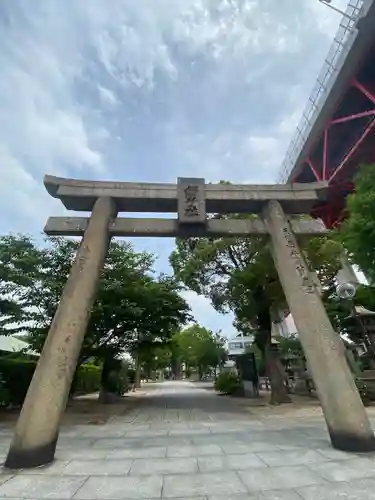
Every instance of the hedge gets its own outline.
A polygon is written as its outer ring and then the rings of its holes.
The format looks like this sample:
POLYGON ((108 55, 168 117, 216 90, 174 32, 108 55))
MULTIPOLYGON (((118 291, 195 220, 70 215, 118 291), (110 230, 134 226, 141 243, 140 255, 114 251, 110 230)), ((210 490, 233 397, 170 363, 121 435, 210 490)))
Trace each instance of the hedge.
POLYGON ((240 377, 236 373, 230 372, 223 372, 218 375, 215 381, 215 390, 223 394, 228 395, 241 395, 243 392, 243 383, 240 377))
MULTIPOLYGON (((10 406, 19 406, 23 403, 25 396, 36 366, 36 361, 24 358, 0 357, 0 406, 6 407, 10 406)), ((101 375, 101 368, 94 365, 81 365, 78 369, 75 375, 73 385, 75 394, 85 394, 99 391, 101 375)))
POLYGON ((72 386, 75 394, 87 394, 97 392, 100 390, 101 378, 101 367, 94 365, 89 364, 85 364, 80 366, 76 372, 72 386))

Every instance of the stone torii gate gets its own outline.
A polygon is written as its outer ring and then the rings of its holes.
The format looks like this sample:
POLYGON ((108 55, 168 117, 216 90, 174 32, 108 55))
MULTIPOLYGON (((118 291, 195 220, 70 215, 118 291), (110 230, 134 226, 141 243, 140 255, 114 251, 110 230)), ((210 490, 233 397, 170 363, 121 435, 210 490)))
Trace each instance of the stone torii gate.
POLYGON ((295 321, 321 403, 332 444, 337 449, 354 452, 375 451, 375 439, 352 375, 345 358, 343 342, 332 327, 313 279, 297 243, 296 236, 322 234, 326 230, 320 221, 299 220, 292 216, 309 213, 313 204, 324 197, 326 184, 260 185, 239 185, 205 184, 204 179, 179 178, 177 184, 162 184, 84 181, 45 176, 44 184, 50 195, 61 200, 68 210, 91 212, 91 217, 50 217, 44 231, 50 235, 82 236, 82 240, 65 287, 18 420, 5 465, 11 468, 26 468, 47 464, 53 460, 58 436, 60 420, 65 409, 69 391, 95 296, 96 288, 111 236, 183 237, 198 236, 231 236, 250 237, 257 234, 269 234, 271 250, 290 310, 295 321), (118 212, 133 212, 178 213, 178 219, 147 219, 117 218, 118 212), (260 216, 254 220, 207 220, 206 214, 254 213, 260 216))

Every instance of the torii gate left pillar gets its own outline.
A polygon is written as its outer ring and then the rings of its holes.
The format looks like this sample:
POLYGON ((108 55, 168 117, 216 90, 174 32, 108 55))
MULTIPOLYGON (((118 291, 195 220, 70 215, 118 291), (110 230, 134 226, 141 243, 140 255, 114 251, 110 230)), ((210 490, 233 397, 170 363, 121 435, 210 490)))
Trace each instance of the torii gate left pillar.
POLYGON ((285 216, 284 210, 291 214, 309 213, 310 205, 318 200, 321 185, 265 186, 205 185, 203 179, 182 179, 178 186, 169 184, 142 184, 78 181, 47 176, 44 183, 51 195, 62 200, 68 210, 92 211, 91 218, 51 218, 45 229, 47 234, 79 236, 83 238, 26 397, 5 464, 6 467, 18 469, 43 465, 53 461, 58 435, 60 420, 65 408, 71 383, 95 296, 96 287, 105 258, 110 236, 167 236, 171 237, 208 236, 234 236, 249 237, 255 234, 270 234, 273 255, 288 302, 301 336, 301 340, 316 384, 333 446, 348 451, 375 451, 375 440, 365 411, 344 356, 344 349, 337 333, 333 330, 316 289, 309 290, 306 296, 300 273, 306 267, 295 239, 298 234, 321 234, 322 226, 313 222, 293 221, 285 216), (151 212, 178 212, 180 219, 122 219, 112 220, 118 211, 151 212), (263 214, 258 220, 206 220, 206 213, 252 213, 263 214))
POLYGON ((91 216, 71 270, 30 385, 16 427, 15 433, 4 466, 16 469, 35 467, 51 462, 54 457, 61 416, 65 410, 70 389, 94 300, 99 277, 107 252, 109 241, 108 227, 110 222, 116 215, 116 206, 110 197, 101 197, 95 201, 91 216))

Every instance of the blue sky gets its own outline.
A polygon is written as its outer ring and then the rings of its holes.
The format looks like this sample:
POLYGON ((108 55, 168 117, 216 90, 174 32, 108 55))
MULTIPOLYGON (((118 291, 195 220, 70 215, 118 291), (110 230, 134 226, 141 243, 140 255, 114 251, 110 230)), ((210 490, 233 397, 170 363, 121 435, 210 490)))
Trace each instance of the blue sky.
MULTIPOLYGON (((211 183, 222 179, 238 182, 266 183, 275 181, 284 154, 340 21, 340 16, 315 0, 47 0, 42 1, 14 0, 0 3, 0 27, 2 35, 0 50, 0 232, 26 232, 38 237, 48 216, 63 214, 62 206, 45 193, 42 180, 45 173, 71 177, 127 181, 174 182, 178 176, 203 177, 211 183)), ((186 296, 192 306, 196 319, 206 326, 230 336, 233 331, 231 317, 217 315, 206 300, 189 292, 186 296)), ((135 241, 135 249, 144 249, 157 253, 157 270, 168 271, 168 256, 173 248, 174 240, 139 240, 135 241)), ((345 0, 336 0, 335 5, 345 7, 345 0)))

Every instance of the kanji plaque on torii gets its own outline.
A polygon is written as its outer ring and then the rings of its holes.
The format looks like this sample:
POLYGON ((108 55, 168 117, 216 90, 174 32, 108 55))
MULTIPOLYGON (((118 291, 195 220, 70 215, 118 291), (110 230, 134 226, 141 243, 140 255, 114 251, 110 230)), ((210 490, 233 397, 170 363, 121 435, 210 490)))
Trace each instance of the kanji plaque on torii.
POLYGON ((178 219, 181 223, 190 224, 204 224, 206 220, 205 188, 205 180, 200 178, 178 178, 178 219))
POLYGON ((358 452, 375 450, 375 441, 370 424, 345 357, 342 341, 331 325, 320 296, 317 285, 311 278, 310 271, 298 244, 297 237, 307 237, 324 233, 325 229, 321 221, 301 219, 298 214, 309 214, 313 206, 325 197, 326 183, 280 185, 243 185, 205 184, 204 179, 179 178, 177 184, 164 184, 87 181, 46 176, 44 183, 49 194, 61 200, 68 210, 91 212, 91 217, 52 217, 46 222, 45 233, 52 235, 82 236, 82 241, 73 264, 21 412, 5 464, 12 468, 33 467, 51 462, 54 457, 61 415, 65 407, 95 296, 96 287, 112 236, 188 237, 193 236, 226 237, 248 237, 261 234, 268 235, 270 247, 283 289, 300 336, 301 341, 318 393, 333 446, 342 450, 358 452), (116 217, 119 212, 131 212, 178 213, 178 218, 165 219, 116 217), (208 218, 207 214, 237 214, 256 214, 255 218, 208 218))

